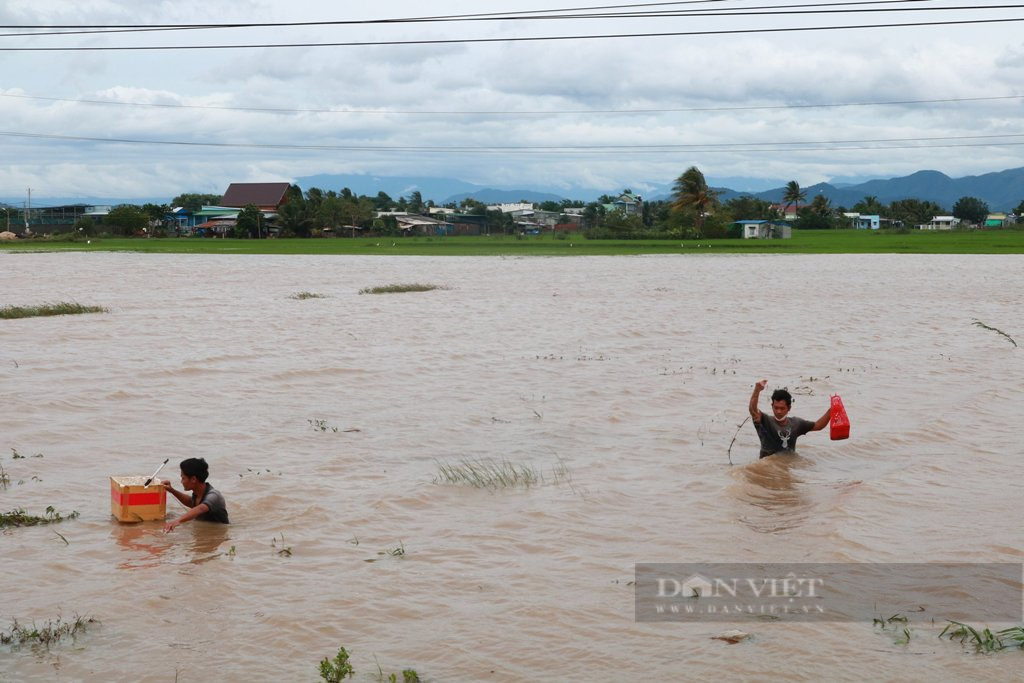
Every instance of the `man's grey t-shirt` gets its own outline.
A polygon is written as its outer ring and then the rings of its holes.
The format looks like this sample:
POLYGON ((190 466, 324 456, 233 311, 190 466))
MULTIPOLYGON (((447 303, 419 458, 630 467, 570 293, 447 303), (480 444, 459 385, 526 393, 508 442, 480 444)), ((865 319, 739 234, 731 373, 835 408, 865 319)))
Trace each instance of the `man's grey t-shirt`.
MULTIPOLYGON (((207 512, 200 514, 196 520, 218 522, 228 524, 229 520, 226 508, 226 503, 222 494, 207 483, 206 489, 200 503, 205 503, 209 508, 207 512)), ((195 501, 193 493, 193 503, 195 501)))
POLYGON ((794 452, 797 438, 811 431, 815 423, 805 419, 793 417, 789 417, 785 425, 780 425, 773 415, 762 413, 760 423, 754 423, 761 445, 760 457, 763 458, 778 452, 794 452))

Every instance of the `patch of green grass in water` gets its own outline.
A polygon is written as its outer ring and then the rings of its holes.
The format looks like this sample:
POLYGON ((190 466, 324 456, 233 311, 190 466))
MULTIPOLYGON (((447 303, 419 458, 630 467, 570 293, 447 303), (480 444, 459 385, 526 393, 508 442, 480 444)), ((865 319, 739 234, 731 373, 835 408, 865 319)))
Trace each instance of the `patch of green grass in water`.
POLYGON ((66 315, 107 312, 106 308, 99 306, 87 306, 70 302, 47 304, 36 306, 7 306, 0 308, 0 319, 18 319, 23 318, 66 315))
POLYGON ((27 643, 39 643, 48 647, 52 644, 66 637, 73 637, 87 628, 89 624, 96 623, 96 619, 76 615, 75 619, 69 622, 63 621, 60 616, 54 621, 49 621, 41 627, 33 623, 31 627, 24 626, 15 619, 8 630, 0 633, 0 643, 15 646, 27 643))
POLYGON ((18 509, 5 513, 0 513, 0 528, 31 526, 50 524, 72 519, 79 516, 78 512, 74 511, 65 516, 55 510, 52 506, 48 506, 44 516, 32 515, 28 514, 24 509, 18 509))
POLYGON ((993 632, 988 628, 977 628, 961 622, 950 621, 939 635, 940 639, 945 636, 951 640, 957 639, 962 644, 970 644, 979 652, 992 652, 1005 649, 1016 648, 1024 648, 1024 627, 1016 626, 993 632))
POLYGON ((411 284, 393 284, 382 286, 362 288, 358 294, 376 294, 395 293, 418 292, 423 292, 441 289, 448 289, 446 287, 439 285, 413 283, 411 284))
POLYGON ((516 464, 504 459, 500 460, 485 458, 471 459, 465 458, 457 463, 438 463, 439 475, 434 479, 435 483, 467 485, 477 488, 495 489, 520 487, 527 488, 542 483, 542 477, 535 468, 527 464, 516 464))

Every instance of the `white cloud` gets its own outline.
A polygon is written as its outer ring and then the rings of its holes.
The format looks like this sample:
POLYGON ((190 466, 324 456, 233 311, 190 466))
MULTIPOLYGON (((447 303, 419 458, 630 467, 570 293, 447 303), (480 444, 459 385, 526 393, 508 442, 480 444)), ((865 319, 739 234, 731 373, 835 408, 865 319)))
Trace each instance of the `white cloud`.
MULTIPOLYGON (((198 146, 131 145, 0 135, 6 166, 0 173, 0 197, 20 196, 25 186, 44 187, 49 195, 173 196, 183 191, 219 191, 231 181, 291 178, 319 173, 362 172, 380 175, 443 175, 488 185, 549 184, 554 191, 572 186, 643 187, 667 183, 692 164, 708 176, 795 179, 804 186, 840 175, 890 177, 929 167, 956 177, 1021 166, 1013 138, 967 140, 968 136, 1024 134, 1024 99, 967 101, 1018 94, 1024 57, 1017 23, 895 29, 507 43, 221 50, 68 52, 0 52, 5 81, 0 100, 6 133, 192 142, 198 146), (444 150, 459 146, 603 146, 587 153, 466 153, 444 150), (340 150, 203 147, 202 143, 369 147, 375 150, 340 150), (309 110, 391 110, 393 114, 241 111, 215 107, 309 110), (956 102, 820 108, 793 105, 910 101, 961 100, 956 102), (817 141, 807 150, 756 151, 756 144, 817 141), (641 114, 565 113, 567 110, 669 110, 641 114), (105 100, 192 108, 98 105, 81 100, 105 100), (630 148, 639 145, 701 145, 650 153, 630 148), (839 144, 835 142, 928 138, 933 142, 839 144), (458 115, 407 112, 475 112, 458 115)), ((757 28, 772 25, 866 23, 865 17, 819 15, 802 19, 790 18, 445 23, 224 30, 6 39, 4 45, 205 44, 392 40, 757 28)), ((8 24, 71 24, 329 20, 452 14, 483 11, 452 0, 431 3, 389 2, 350 7, 323 0, 234 2, 228 10, 197 0, 171 2, 14 0, 0 8, 0 22, 8 24)), ((902 20, 1008 16, 1011 11, 961 12, 899 14, 902 20)), ((541 4, 493 0, 486 11, 542 9, 541 4)))

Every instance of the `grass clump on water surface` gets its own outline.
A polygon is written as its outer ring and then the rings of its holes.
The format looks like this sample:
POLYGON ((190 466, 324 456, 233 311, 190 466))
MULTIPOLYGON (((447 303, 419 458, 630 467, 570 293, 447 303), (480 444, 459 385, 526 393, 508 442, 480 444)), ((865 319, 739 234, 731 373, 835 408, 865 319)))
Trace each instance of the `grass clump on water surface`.
POLYGON ((73 637, 87 628, 89 624, 96 623, 97 619, 77 616, 73 621, 63 621, 60 616, 54 621, 48 621, 44 626, 40 627, 33 623, 31 627, 25 626, 14 620, 11 627, 6 631, 0 632, 0 644, 17 646, 27 643, 38 643, 48 647, 52 644, 66 637, 73 637))
POLYGON ((422 292, 448 288, 441 285, 412 283, 410 284, 393 284, 382 286, 362 288, 358 294, 378 294, 393 293, 422 292))
POLYGON ((980 652, 990 652, 1011 648, 1024 649, 1024 626, 1017 626, 1004 629, 994 632, 987 628, 977 629, 971 626, 960 622, 950 621, 940 634, 940 638, 945 636, 952 640, 958 640, 963 644, 971 644, 980 652))
MULTIPOLYGON (((320 663, 319 670, 321 679, 327 683, 342 683, 345 679, 353 677, 355 673, 354 668, 350 662, 350 655, 345 648, 341 647, 333 659, 324 658, 320 663)), ((422 679, 414 669, 408 668, 401 671, 401 682, 399 682, 398 673, 391 673, 386 676, 378 663, 378 672, 375 679, 381 683, 421 683, 422 679)))
POLYGON ((527 488, 540 484, 543 480, 539 472, 533 467, 527 464, 516 464, 504 459, 500 460, 479 458, 475 459, 464 458, 457 463, 439 463, 439 474, 434 479, 435 483, 467 485, 477 488, 486 488, 491 489, 520 487, 527 488))
POLYGON ((5 513, 0 513, 0 529, 12 527, 35 526, 61 522, 61 521, 73 519, 79 516, 78 512, 74 511, 64 517, 51 506, 47 506, 45 516, 30 515, 23 509, 18 509, 5 513))
POLYGON ((53 303, 34 306, 10 306, 0 307, 0 319, 15 319, 37 317, 107 312, 106 308, 99 306, 88 306, 70 302, 53 303))
POLYGON ((325 657, 320 663, 320 677, 328 683, 340 683, 346 678, 353 676, 355 672, 353 667, 348 660, 350 656, 344 647, 341 647, 335 657, 331 660, 325 657))
POLYGON ((322 294, 307 291, 304 291, 293 294, 290 298, 298 300, 317 299, 322 298, 326 298, 326 296, 322 294))

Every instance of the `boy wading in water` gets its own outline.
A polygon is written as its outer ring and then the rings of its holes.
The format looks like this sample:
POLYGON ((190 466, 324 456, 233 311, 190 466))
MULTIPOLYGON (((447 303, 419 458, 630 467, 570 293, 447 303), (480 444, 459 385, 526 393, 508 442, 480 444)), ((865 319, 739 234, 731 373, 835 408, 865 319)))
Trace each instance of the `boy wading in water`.
POLYGON ((163 487, 190 510, 178 518, 166 523, 164 531, 169 532, 182 523, 195 519, 229 524, 225 500, 219 491, 213 488, 207 481, 209 471, 207 462, 202 458, 188 458, 180 462, 180 479, 183 491, 176 490, 168 479, 162 481, 163 487), (191 491, 191 496, 185 492, 191 491))
POLYGON ((763 379, 755 384, 749 403, 749 412, 761 443, 760 459, 776 453, 794 453, 797 438, 809 432, 823 430, 831 421, 831 405, 824 415, 814 422, 801 418, 789 416, 792 400, 790 393, 784 389, 775 390, 771 397, 772 415, 761 413, 758 407, 759 396, 767 385, 767 380, 763 379))

